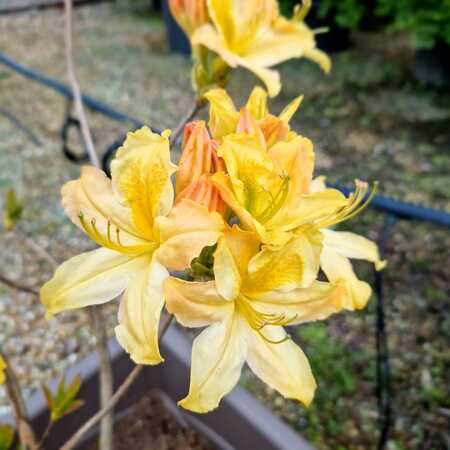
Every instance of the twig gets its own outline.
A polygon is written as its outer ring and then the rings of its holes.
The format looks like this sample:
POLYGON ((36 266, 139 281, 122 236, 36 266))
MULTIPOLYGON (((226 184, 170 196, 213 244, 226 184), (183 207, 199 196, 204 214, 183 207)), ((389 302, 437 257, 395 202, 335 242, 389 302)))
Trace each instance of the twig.
POLYGON ((28 420, 28 416, 24 400, 22 396, 19 382, 14 370, 6 356, 2 352, 1 355, 7 366, 5 370, 6 379, 5 384, 7 395, 12 407, 12 412, 17 425, 20 441, 24 448, 28 448, 31 450, 37 450, 38 444, 32 428, 28 420))
MULTIPOLYGON (((95 344, 100 366, 100 404, 102 408, 107 405, 112 397, 113 393, 113 375, 108 350, 108 338, 104 324, 102 311, 95 307, 92 307, 88 309, 92 331, 96 338, 95 344)), ((113 448, 112 438, 113 428, 113 419, 112 414, 105 415, 105 417, 102 421, 99 443, 100 450, 113 448)))
POLYGON ((46 428, 40 439, 37 447, 36 450, 41 450, 43 447, 47 438, 52 430, 55 423, 55 421, 51 420, 48 423, 46 428))
POLYGON ((31 294, 36 295, 34 296, 39 296, 39 292, 35 289, 31 287, 24 285, 22 285, 15 281, 10 279, 4 275, 0 273, 0 282, 11 288, 31 294))
MULTIPOLYGON (((113 409, 122 397, 137 378, 144 367, 143 365, 136 365, 124 381, 111 398, 108 404, 100 410, 79 428, 59 450, 72 450, 79 442, 82 437, 93 427, 107 414, 113 409)), ((159 331, 159 339, 162 338, 172 322, 173 316, 169 315, 166 318, 159 331)))
MULTIPOLYGON (((65 0, 65 30, 64 34, 66 62, 69 81, 72 89, 75 111, 80 122, 84 143, 91 162, 95 167, 100 167, 100 162, 96 152, 83 105, 81 91, 75 73, 73 58, 72 31, 72 13, 73 7, 72 0, 65 0)), ((91 324, 96 337, 96 346, 100 367, 100 381, 101 385, 100 402, 102 408, 105 408, 110 402, 113 392, 113 375, 107 347, 107 335, 102 314, 101 307, 91 307, 90 312, 91 324)), ((113 450, 112 434, 113 420, 112 407, 110 407, 107 412, 103 415, 100 430, 100 450, 113 450)))
POLYGON ((88 124, 83 105, 80 87, 75 72, 73 58, 72 31, 72 15, 73 5, 72 0, 65 0, 65 32, 64 36, 65 46, 65 52, 68 78, 72 89, 75 112, 80 122, 81 129, 89 157, 93 165, 100 168, 100 163, 94 147, 92 136, 88 124))
POLYGON ((193 103, 191 108, 185 116, 181 120, 176 127, 172 134, 170 138, 170 144, 175 146, 186 124, 193 119, 206 103, 202 100, 198 100, 193 103))

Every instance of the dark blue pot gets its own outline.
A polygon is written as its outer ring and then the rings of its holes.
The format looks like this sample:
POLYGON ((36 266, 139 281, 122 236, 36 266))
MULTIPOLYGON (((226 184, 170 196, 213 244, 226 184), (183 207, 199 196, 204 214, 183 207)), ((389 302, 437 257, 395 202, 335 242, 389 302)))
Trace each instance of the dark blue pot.
POLYGON ((178 25, 171 15, 167 0, 162 1, 163 16, 165 21, 169 46, 170 51, 174 53, 179 53, 185 55, 190 55, 191 52, 189 40, 184 32, 178 25))

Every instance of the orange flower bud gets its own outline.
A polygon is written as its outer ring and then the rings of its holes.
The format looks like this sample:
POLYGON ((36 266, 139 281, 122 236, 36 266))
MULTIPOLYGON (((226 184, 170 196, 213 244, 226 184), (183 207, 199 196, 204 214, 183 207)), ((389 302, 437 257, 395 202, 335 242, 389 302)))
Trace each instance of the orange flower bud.
POLYGON ((197 181, 203 174, 212 174, 219 171, 225 171, 225 166, 224 162, 217 154, 217 143, 211 139, 208 132, 204 121, 196 121, 188 123, 185 127, 182 148, 183 148, 176 179, 176 189, 177 195, 193 182, 197 181))
POLYGON ((212 182, 209 174, 203 174, 199 179, 191 183, 182 191, 177 195, 176 202, 178 202, 183 199, 189 199, 208 207, 210 212, 217 212, 223 216, 227 210, 227 206, 222 198, 219 190, 212 182))
POLYGON ((243 107, 245 108, 241 108, 240 115, 236 131, 238 133, 245 133, 256 137, 264 149, 266 148, 266 143, 264 135, 258 122, 253 116, 249 110, 250 109, 243 107))
POLYGON ((191 36, 196 29, 209 21, 208 16, 206 0, 169 0, 169 7, 172 14, 175 19, 188 36, 191 36))

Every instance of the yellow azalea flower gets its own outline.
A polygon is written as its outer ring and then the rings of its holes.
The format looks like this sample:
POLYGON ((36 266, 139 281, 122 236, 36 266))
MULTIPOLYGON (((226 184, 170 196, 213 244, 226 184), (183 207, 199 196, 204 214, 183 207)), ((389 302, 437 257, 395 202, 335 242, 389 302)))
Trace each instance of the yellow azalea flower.
POLYGON ((155 134, 146 126, 128 135, 112 163, 112 181, 101 171, 93 167, 83 167, 80 179, 67 183, 62 190, 63 206, 68 217, 102 248, 75 256, 61 265, 50 280, 41 288, 41 300, 50 315, 66 310, 108 302, 124 292, 119 309, 119 324, 115 330, 118 341, 136 363, 156 364, 162 361, 158 345, 158 327, 160 314, 164 304, 163 283, 168 276, 168 269, 181 270, 189 266, 190 262, 204 247, 215 243, 224 226, 222 219, 218 214, 210 214, 207 208, 190 200, 183 200, 173 207, 174 192, 170 177, 176 168, 170 161, 168 133, 155 134))
POLYGON ((208 22, 209 18, 207 9, 206 0, 169 0, 169 7, 172 14, 175 19, 188 36, 191 36, 196 29, 202 25, 208 22))
POLYGON ((6 378, 5 377, 5 370, 7 366, 3 358, 0 355, 0 384, 2 384, 4 383, 6 378))
POLYGON ((279 72, 269 68, 277 64, 292 58, 305 57, 318 63, 324 71, 328 72, 331 64, 327 55, 316 48, 314 33, 302 20, 302 14, 296 13, 292 19, 288 20, 280 15, 276 0, 248 0, 244 2, 237 0, 207 0, 209 17, 212 23, 208 23, 196 29, 191 37, 192 46, 203 46, 216 53, 232 68, 242 67, 251 71, 265 83, 270 96, 274 96, 279 93, 281 86, 279 72))
POLYGON ((319 192, 310 193, 309 189, 314 167, 314 155, 312 142, 290 130, 289 122, 301 102, 302 97, 298 97, 286 107, 278 117, 269 114, 267 108, 267 94, 258 87, 252 93, 245 107, 238 113, 225 91, 218 89, 209 92, 206 96, 211 104, 209 127, 214 138, 220 142, 218 154, 224 159, 227 173, 221 172, 214 174, 212 179, 219 189, 224 200, 240 219, 243 226, 258 233, 265 245, 284 245, 292 236, 293 231, 300 225, 311 223, 346 206, 349 201, 345 196, 335 189, 329 189, 319 192))
POLYGON ((293 398, 307 405, 311 402, 316 386, 307 358, 301 350, 286 334, 283 325, 292 325, 322 319, 341 310, 345 296, 345 289, 341 283, 308 282, 308 287, 302 287, 306 273, 298 251, 289 246, 277 251, 259 253, 261 244, 257 235, 234 226, 219 239, 214 256, 214 281, 204 282, 189 282, 170 277, 165 281, 165 292, 168 310, 173 313, 181 324, 188 327, 207 327, 194 341, 192 352, 191 380, 188 396, 178 403, 185 408, 197 412, 204 413, 217 407, 220 401, 238 382, 243 364, 247 362, 252 371, 267 384, 288 398, 293 398))
POLYGON ((326 228, 351 218, 363 209, 371 199, 365 199, 368 191, 367 184, 357 180, 357 191, 347 197, 335 189, 327 189, 321 177, 313 180, 314 160, 313 144, 306 138, 299 136, 289 128, 289 122, 301 102, 301 96, 289 104, 278 117, 268 114, 267 96, 261 88, 255 88, 245 106, 239 113, 225 91, 218 89, 210 91, 206 96, 211 105, 209 126, 214 138, 221 142, 217 153, 224 159, 227 173, 216 173, 213 178, 225 201, 239 218, 242 226, 259 234, 264 244, 273 247, 286 245, 294 237, 302 236, 311 250, 311 258, 316 258, 311 266, 318 270, 319 263, 331 282, 344 278, 348 286, 347 308, 352 309, 364 307, 372 293, 368 284, 357 279, 347 258, 352 257, 374 262, 378 270, 385 264, 380 259, 376 244, 362 237, 349 233, 338 233, 326 228))

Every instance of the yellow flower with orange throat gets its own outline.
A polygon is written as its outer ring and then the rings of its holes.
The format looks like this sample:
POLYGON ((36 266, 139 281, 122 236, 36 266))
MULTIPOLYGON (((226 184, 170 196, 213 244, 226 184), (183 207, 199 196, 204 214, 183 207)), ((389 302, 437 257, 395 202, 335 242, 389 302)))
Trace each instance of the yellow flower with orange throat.
POLYGON ((203 247, 214 244, 224 228, 222 217, 216 213, 210 213, 206 207, 189 199, 182 199, 174 206, 174 191, 170 176, 177 168, 170 161, 168 134, 154 134, 147 126, 129 134, 112 163, 112 180, 108 179, 101 170, 89 166, 83 167, 80 179, 67 183, 62 190, 62 200, 66 215, 102 248, 72 257, 57 269, 53 278, 41 288, 41 299, 49 315, 66 310, 105 303, 114 299, 123 293, 119 310, 119 323, 115 330, 118 341, 137 364, 156 364, 163 361, 158 344, 158 328, 160 315, 164 305, 163 282, 169 275, 168 269, 182 270, 189 266, 191 260, 198 255, 203 247))
MULTIPOLYGON (((241 67, 251 71, 264 82, 270 96, 275 96, 279 93, 281 85, 279 72, 270 68, 289 59, 303 57, 318 63, 325 72, 330 71, 331 63, 329 57, 317 48, 314 33, 303 21, 311 5, 310 1, 305 1, 302 7, 298 5, 291 19, 287 19, 280 14, 277 0, 170 0, 169 4, 174 17, 189 36, 193 49, 194 59, 198 67, 194 69, 194 80, 200 89, 202 84, 212 86, 215 76, 224 77, 222 67, 224 65, 230 68, 241 67), (219 59, 210 56, 209 53, 217 55, 219 59)), ((216 84, 220 87, 220 82, 216 84)))
POLYGON ((347 196, 326 186, 322 177, 313 177, 315 156, 312 142, 291 129, 290 121, 303 99, 297 96, 279 115, 270 114, 267 102, 268 92, 255 87, 244 107, 237 110, 228 94, 222 89, 211 90, 205 96, 210 104, 209 122, 195 121, 186 124, 178 168, 170 161, 169 132, 157 134, 145 127, 129 134, 112 162, 111 179, 94 167, 83 167, 80 179, 67 183, 62 190, 63 206, 69 218, 102 248, 73 257, 61 265, 40 291, 49 316, 65 310, 105 303, 121 295, 116 338, 137 364, 157 364, 163 361, 158 342, 158 323, 164 305, 183 326, 206 327, 193 342, 190 389, 180 405, 195 412, 206 412, 218 407, 220 400, 237 384, 244 362, 263 381, 286 397, 295 399, 307 405, 312 401, 316 385, 307 357, 286 331, 284 327, 327 318, 338 311, 364 308, 371 294, 371 286, 356 277, 349 258, 372 261, 378 270, 384 266, 375 243, 354 233, 331 230, 332 226, 351 218, 362 210, 370 200, 367 184, 357 180, 355 192, 347 196), (183 279, 174 277, 178 271, 185 271, 183 279), (319 278, 320 269, 326 278, 319 278))

